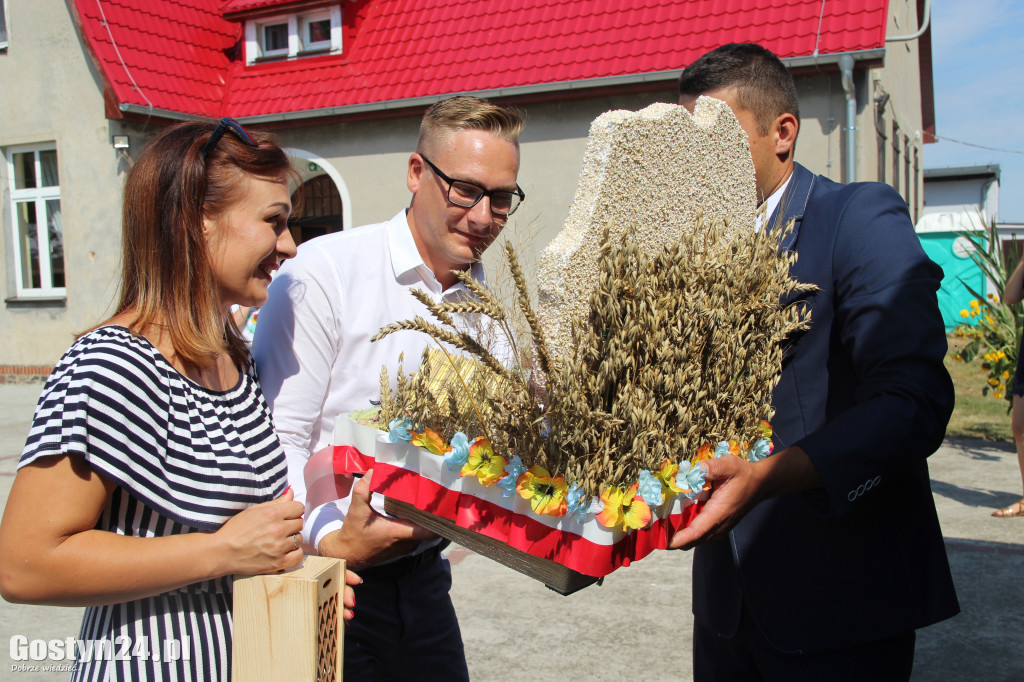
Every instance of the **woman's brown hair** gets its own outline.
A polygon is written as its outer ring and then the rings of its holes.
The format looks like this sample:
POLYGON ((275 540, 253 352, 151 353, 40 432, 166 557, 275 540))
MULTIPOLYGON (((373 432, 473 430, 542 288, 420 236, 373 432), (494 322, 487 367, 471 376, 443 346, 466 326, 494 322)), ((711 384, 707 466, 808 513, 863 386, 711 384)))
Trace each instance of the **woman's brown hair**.
POLYGON ((267 178, 291 177, 295 173, 285 153, 267 133, 250 132, 256 147, 244 143, 229 129, 204 157, 203 151, 218 123, 212 122, 187 122, 171 126, 158 134, 144 149, 127 175, 124 190, 122 264, 120 297, 115 314, 131 311, 135 314, 128 328, 138 334, 151 325, 165 326, 177 357, 185 364, 200 368, 210 366, 218 353, 226 351, 237 366, 243 367, 248 357, 247 346, 230 320, 220 312, 202 218, 216 218, 238 199, 245 175, 267 178))

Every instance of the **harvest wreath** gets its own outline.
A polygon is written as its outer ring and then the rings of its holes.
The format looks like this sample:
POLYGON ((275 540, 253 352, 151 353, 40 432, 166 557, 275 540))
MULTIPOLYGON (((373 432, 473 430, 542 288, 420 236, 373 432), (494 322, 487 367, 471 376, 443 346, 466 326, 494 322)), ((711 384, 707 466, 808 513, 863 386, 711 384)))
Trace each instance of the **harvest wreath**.
POLYGON ((785 340, 809 324, 805 307, 792 302, 811 290, 788 276, 793 256, 778 249, 779 231, 751 230, 752 191, 726 201, 704 167, 705 205, 725 207, 708 218, 690 205, 701 195, 658 196, 647 209, 678 201, 673 224, 653 236, 637 227, 656 223, 639 208, 619 217, 612 210, 616 193, 638 196, 639 188, 665 186, 656 166, 617 177, 607 164, 614 153, 651 154, 651 144, 636 145, 637 132, 684 140, 685 151, 653 145, 658 159, 708 164, 693 154, 712 145, 719 172, 724 158, 736 166, 730 173, 752 189, 752 166, 742 131, 724 104, 702 99, 693 117, 679 107, 656 105, 638 113, 610 112, 593 123, 580 189, 564 230, 541 257, 539 315, 514 248, 504 247, 515 302, 509 306, 465 272, 458 275, 472 296, 457 302, 437 302, 423 292, 413 291, 432 319, 419 317, 385 326, 374 339, 394 333, 423 333, 433 341, 414 375, 399 370, 395 382, 382 370, 379 409, 340 419, 335 432, 335 472, 374 471, 370 488, 391 498, 388 509, 463 544, 480 540, 475 549, 568 593, 660 548, 696 514, 706 496, 702 460, 732 454, 754 461, 771 454, 771 392, 779 377, 785 340), (722 154, 722 135, 727 142, 740 150, 722 154), (594 205, 603 206, 597 232, 594 205), (598 173, 604 184, 585 179, 598 173))

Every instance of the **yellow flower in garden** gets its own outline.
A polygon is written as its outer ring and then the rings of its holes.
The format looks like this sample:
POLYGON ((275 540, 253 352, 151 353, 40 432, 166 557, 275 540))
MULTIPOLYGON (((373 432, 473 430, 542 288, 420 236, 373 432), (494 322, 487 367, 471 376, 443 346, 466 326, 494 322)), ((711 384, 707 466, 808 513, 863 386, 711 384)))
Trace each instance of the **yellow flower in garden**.
POLYGON ((960 312, 960 316, 964 318, 966 318, 970 316, 969 310, 963 309, 960 312))
POLYGON ((994 387, 999 385, 999 380, 994 377, 990 377, 988 380, 989 384, 994 387))
POLYGON ((1004 396, 1004 394, 997 390, 993 392, 994 397, 998 399, 1002 399, 1004 396))
POLYGON ((676 476, 679 470, 679 464, 673 464, 670 460, 665 459, 660 468, 654 475, 662 484, 674 493, 678 493, 682 490, 675 483, 676 476))
POLYGON ((1004 370, 1001 375, 1001 378, 1005 379, 1010 377, 1010 372, 1007 370, 1004 370))
POLYGON ((986 322, 990 325, 994 325, 994 320, 990 314, 986 314, 985 317, 986 322))
POLYGON ((1005 359, 1006 357, 1006 353, 1000 350, 997 354, 997 359, 1005 359))
POLYGON ((621 525, 623 530, 646 528, 652 518, 652 513, 648 504, 637 493, 639 485, 635 483, 625 491, 616 486, 608 486, 601 493, 601 499, 604 505, 602 511, 597 514, 597 520, 603 525, 610 528, 621 525))
POLYGON ((555 516, 561 516, 565 514, 567 507, 566 496, 568 492, 568 486, 563 477, 553 478, 547 470, 539 465, 535 465, 521 475, 517 482, 516 489, 520 496, 530 501, 533 511, 539 514, 547 514, 555 516))
POLYGON ((417 446, 422 447, 433 454, 438 455, 442 455, 451 449, 436 431, 428 428, 421 432, 412 432, 411 444, 417 446))
POLYGON ((509 463, 506 458, 496 455, 491 444, 486 438, 477 437, 470 446, 468 459, 461 469, 461 476, 476 476, 482 484, 486 487, 501 479, 505 474, 504 467, 509 463))
POLYGON ((971 308, 977 309, 981 306, 979 301, 975 299, 976 300, 971 300, 969 304, 971 308))

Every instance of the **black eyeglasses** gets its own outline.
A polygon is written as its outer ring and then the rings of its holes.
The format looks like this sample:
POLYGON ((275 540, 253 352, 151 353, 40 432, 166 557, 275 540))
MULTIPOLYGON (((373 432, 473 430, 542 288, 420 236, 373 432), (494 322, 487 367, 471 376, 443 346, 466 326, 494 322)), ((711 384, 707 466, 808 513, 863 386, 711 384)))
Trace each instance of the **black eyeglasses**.
POLYGON ((424 155, 420 154, 425 163, 431 168, 436 175, 448 184, 447 198, 450 203, 463 208, 472 208, 485 196, 490 199, 490 209, 492 214, 499 217, 507 217, 514 213, 525 198, 525 193, 517 186, 515 191, 501 190, 488 190, 474 183, 466 181, 453 179, 444 173, 424 155))
POLYGON ((230 130, 242 143, 255 148, 259 146, 247 131, 238 123, 230 117, 223 117, 211 134, 202 151, 202 157, 205 160, 210 152, 214 149, 225 133, 230 130))

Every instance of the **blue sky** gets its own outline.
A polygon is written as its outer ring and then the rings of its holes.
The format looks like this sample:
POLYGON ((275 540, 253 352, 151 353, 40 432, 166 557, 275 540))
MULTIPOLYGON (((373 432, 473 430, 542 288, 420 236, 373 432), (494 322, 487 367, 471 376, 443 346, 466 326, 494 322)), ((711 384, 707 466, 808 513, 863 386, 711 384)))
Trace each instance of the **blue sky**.
MULTIPOLYGON (((1024 40, 1020 37, 1024 24, 1024 0, 932 0, 932 37, 936 123, 936 134, 983 146, 1024 152, 1024 40)), ((1006 222, 1024 222, 1024 153, 1011 153, 978 149, 944 140, 924 146, 924 168, 994 164, 1001 166, 1000 199, 1000 220, 1006 222)))

